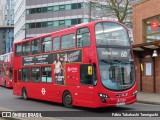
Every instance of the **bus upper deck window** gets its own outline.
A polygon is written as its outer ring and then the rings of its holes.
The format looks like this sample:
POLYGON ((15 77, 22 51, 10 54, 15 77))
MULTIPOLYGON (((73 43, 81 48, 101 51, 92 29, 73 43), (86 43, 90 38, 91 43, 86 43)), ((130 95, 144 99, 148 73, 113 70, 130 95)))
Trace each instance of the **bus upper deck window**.
POLYGON ((42 52, 48 52, 52 50, 52 37, 50 36, 48 37, 42 38, 42 52))
POLYGON ((69 34, 67 35, 62 36, 62 44, 61 48, 64 49, 74 48, 75 46, 75 38, 74 40, 75 36, 74 34, 69 34))
POLYGON ((40 53, 40 40, 38 38, 37 40, 33 40, 31 44, 32 44, 32 54, 36 54, 40 53))
POLYGON ((30 42, 24 42, 22 45, 22 55, 26 55, 30 54, 30 42))
POLYGON ((80 28, 82 29, 78 29, 77 34, 77 47, 91 46, 90 45, 90 33, 88 28, 80 28))
POLYGON ((21 56, 21 44, 17 44, 16 47, 16 52, 15 50, 16 56, 21 56))
POLYGON ((60 48, 60 37, 57 37, 53 39, 53 50, 59 50, 60 48))

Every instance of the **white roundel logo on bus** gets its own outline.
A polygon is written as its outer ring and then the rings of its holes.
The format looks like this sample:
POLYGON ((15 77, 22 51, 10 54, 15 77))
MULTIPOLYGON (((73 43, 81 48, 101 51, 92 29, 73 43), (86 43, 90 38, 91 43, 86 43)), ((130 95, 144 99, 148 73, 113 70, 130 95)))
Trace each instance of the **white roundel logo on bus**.
POLYGON ((42 88, 41 92, 43 96, 44 95, 45 95, 46 92, 45 88, 42 88))

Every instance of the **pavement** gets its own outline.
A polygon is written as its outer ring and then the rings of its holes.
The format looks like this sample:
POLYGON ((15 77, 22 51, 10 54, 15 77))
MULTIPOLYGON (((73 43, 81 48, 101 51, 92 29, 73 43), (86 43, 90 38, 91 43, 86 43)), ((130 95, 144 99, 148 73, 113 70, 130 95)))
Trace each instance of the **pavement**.
POLYGON ((137 98, 137 102, 141 103, 150 104, 160 105, 160 92, 159 94, 157 93, 148 93, 142 92, 138 92, 137 96, 138 94, 137 98))
MULTIPOLYGON (((156 93, 152 93, 138 92, 137 95, 137 102, 140 103, 149 104, 160 105, 160 94, 156 93)), ((1 111, 14 111, 9 109, 3 108, 1 108, 0 106, 0 115, 1 117, 1 111)), ((58 120, 54 118, 42 118, 38 120, 52 120, 50 119, 54 120, 58 120)), ((0 119, 1 120, 8 120, 6 119, 4 119, 0 117, 0 119)), ((28 120, 36 120, 33 118, 29 119, 27 119, 28 120)), ((10 120, 13 120, 13 118, 11 119, 10 117, 10 120)), ((19 119, 14 119, 17 120, 21 120, 19 119)), ((22 120, 26 120, 26 119, 22 118, 24 119, 22 120)), ((9 120, 9 117, 8 119, 9 120)))

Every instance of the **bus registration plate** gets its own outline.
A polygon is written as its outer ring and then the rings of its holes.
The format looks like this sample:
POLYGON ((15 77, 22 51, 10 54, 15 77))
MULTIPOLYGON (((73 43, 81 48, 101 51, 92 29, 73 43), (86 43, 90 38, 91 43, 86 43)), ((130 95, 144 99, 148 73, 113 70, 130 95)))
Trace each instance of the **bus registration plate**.
POLYGON ((126 101, 126 100, 127 99, 121 98, 117 100, 117 104, 116 105, 118 106, 125 105, 126 101))

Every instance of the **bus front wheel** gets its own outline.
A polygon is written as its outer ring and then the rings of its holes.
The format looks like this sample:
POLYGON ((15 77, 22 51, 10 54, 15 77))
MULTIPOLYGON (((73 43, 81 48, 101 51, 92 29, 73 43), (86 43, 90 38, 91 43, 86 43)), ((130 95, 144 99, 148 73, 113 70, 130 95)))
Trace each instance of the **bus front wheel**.
POLYGON ((26 100, 28 99, 26 90, 24 88, 22 91, 22 98, 26 100))
POLYGON ((69 108, 73 107, 72 104, 72 97, 69 91, 65 91, 67 92, 64 92, 63 97, 63 104, 64 106, 69 108))

